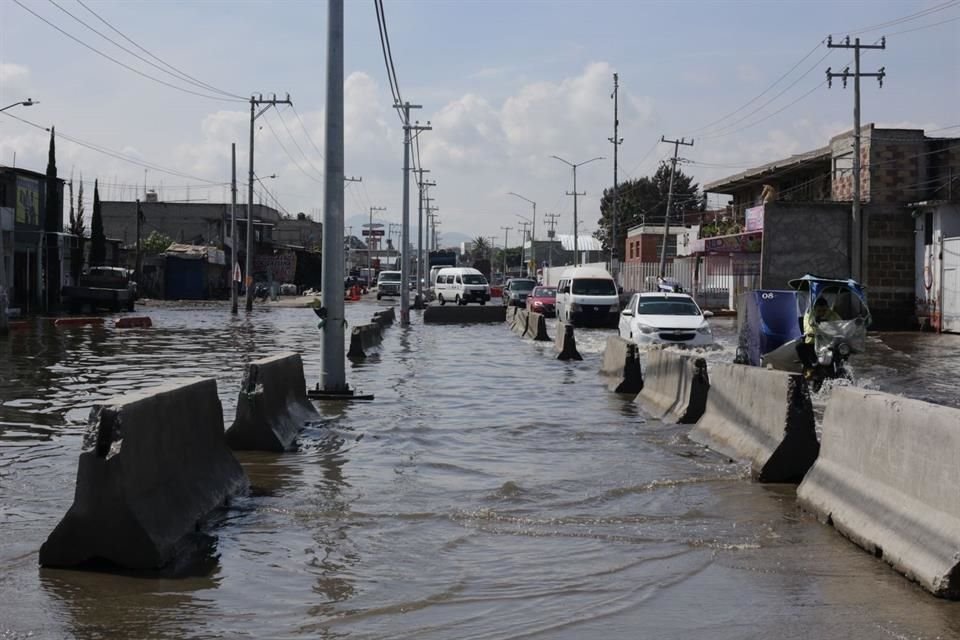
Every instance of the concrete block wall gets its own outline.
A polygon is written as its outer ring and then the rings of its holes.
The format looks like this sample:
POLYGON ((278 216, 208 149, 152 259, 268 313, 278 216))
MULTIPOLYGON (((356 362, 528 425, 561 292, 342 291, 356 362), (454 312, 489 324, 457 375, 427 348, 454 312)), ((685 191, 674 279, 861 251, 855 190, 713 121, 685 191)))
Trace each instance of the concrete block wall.
POLYGON ((868 155, 864 166, 869 188, 865 192, 864 201, 883 204, 915 202, 924 199, 926 188, 927 162, 928 156, 924 155, 928 148, 927 142, 921 130, 904 130, 882 129, 871 130, 864 149, 868 155))
POLYGON ((906 329, 915 326, 915 279, 916 275, 915 252, 915 225, 909 209, 898 205, 869 204, 864 206, 866 232, 864 281, 867 285, 868 302, 874 317, 874 329, 906 329))
POLYGON ((764 228, 764 241, 761 259, 761 289, 787 289, 789 280, 799 277, 808 272, 824 277, 849 278, 849 247, 850 205, 845 203, 794 203, 776 202, 765 205, 764 228))

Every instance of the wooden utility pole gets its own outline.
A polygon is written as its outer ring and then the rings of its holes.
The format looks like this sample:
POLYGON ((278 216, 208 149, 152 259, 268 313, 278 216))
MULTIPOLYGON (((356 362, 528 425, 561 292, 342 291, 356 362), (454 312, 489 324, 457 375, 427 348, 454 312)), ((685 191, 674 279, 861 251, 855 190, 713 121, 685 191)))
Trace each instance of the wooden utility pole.
POLYGON ((666 253, 668 241, 669 226, 672 204, 674 179, 676 170, 676 165, 678 158, 678 151, 679 145, 694 146, 694 140, 687 142, 682 138, 679 140, 667 140, 663 135, 660 141, 674 144, 675 148, 674 154, 671 163, 671 168, 668 193, 667 203, 664 221, 664 229, 659 268, 659 276, 662 280, 665 276, 666 253))

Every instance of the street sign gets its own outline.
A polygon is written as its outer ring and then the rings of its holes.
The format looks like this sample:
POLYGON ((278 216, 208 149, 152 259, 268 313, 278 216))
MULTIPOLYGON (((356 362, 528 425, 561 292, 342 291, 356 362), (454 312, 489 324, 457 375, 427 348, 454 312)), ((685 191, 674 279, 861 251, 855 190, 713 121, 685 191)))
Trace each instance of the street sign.
POLYGON ((381 237, 385 235, 385 231, 382 229, 365 229, 361 231, 363 236, 381 236, 381 237))

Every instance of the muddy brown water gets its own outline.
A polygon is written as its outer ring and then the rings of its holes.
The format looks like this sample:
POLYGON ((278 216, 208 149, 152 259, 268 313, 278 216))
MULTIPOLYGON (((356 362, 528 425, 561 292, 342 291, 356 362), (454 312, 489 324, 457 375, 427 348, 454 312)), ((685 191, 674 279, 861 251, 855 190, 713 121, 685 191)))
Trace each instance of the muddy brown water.
MULTIPOLYGON (((597 373, 606 331, 578 331, 583 362, 558 362, 549 346, 519 339, 504 326, 420 326, 388 328, 382 350, 347 370, 349 383, 376 394, 374 403, 320 406, 330 430, 343 444, 331 453, 328 431, 305 432, 299 452, 283 455, 241 454, 254 489, 212 520, 218 555, 209 575, 166 579, 37 568, 37 550, 71 503, 82 436, 90 405, 116 394, 180 377, 215 376, 228 421, 232 416, 244 361, 286 350, 303 352, 308 383, 315 383, 320 364, 318 332, 310 310, 271 308, 233 318, 222 305, 148 307, 155 326, 150 330, 98 328, 58 330, 43 322, 0 343, 0 638, 772 638, 960 638, 960 604, 937 600, 796 507, 794 487, 753 484, 745 468, 711 454, 686 439, 687 427, 665 425, 646 418, 632 402, 608 393, 597 373)), ((892 334, 876 336, 856 371, 869 386, 956 405, 958 337, 892 334)), ((731 320, 714 319, 721 348, 708 355, 721 360, 733 353, 731 320)), ((350 321, 365 321, 377 306, 368 300, 348 307, 350 321)))

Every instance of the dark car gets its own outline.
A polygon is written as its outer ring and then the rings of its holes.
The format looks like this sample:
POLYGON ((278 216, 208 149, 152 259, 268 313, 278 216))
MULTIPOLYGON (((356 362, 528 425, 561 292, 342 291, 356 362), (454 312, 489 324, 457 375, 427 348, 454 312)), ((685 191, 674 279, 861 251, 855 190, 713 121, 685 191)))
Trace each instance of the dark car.
POLYGON ((525 307, 528 296, 537 284, 534 279, 520 278, 512 278, 507 283, 503 290, 503 302, 508 306, 525 307))
POLYGON ((547 317, 554 317, 556 313, 555 307, 557 287, 536 286, 526 299, 526 306, 527 310, 542 314, 547 317))

